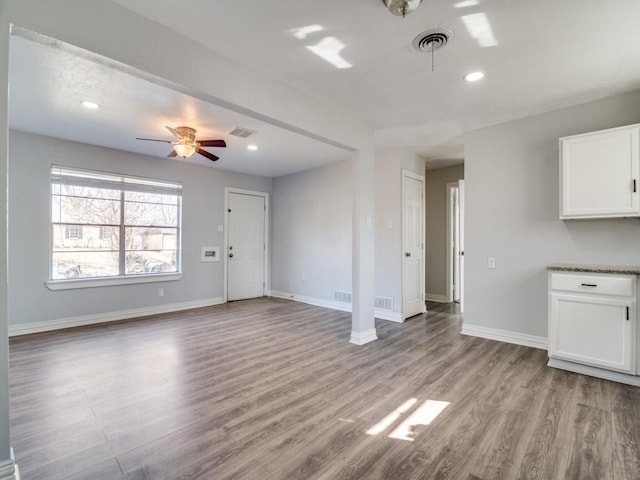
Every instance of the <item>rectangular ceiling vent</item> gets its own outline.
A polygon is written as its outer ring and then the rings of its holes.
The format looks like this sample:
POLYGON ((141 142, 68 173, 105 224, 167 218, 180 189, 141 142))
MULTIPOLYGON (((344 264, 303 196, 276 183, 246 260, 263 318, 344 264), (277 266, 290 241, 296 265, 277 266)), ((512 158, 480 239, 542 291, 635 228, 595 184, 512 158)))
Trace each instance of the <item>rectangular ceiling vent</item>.
POLYGON ((256 131, 254 131, 240 127, 236 127, 228 133, 231 135, 236 136, 242 138, 246 138, 256 133, 256 131))
POLYGON ((338 302, 346 303, 351 304, 352 300, 352 296, 351 292, 341 291, 334 291, 334 300, 338 302))
POLYGON ((374 308, 387 311, 393 311, 393 299, 388 297, 374 297, 374 308))

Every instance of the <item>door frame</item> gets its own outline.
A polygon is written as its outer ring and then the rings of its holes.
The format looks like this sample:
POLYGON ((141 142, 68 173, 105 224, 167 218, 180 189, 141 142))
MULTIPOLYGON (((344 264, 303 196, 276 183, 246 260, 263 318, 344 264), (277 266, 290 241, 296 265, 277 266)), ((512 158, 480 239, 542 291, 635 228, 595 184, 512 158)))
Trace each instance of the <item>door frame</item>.
POLYGON ((231 187, 225 187, 224 200, 224 244, 223 248, 224 264, 224 290, 223 297, 225 304, 228 300, 228 262, 229 228, 228 230, 229 218, 228 212, 229 206, 229 194, 237 194, 263 197, 265 202, 264 235, 265 248, 264 263, 264 296, 270 292, 270 244, 269 240, 270 236, 270 215, 269 192, 256 191, 231 187))
POLYGON ((427 312, 426 306, 425 279, 425 251, 426 229, 425 212, 426 214, 425 195, 425 176, 408 170, 402 169, 401 184, 401 243, 400 247, 401 271, 401 290, 402 312, 402 321, 406 321, 405 294, 405 263, 404 259, 405 239, 405 179, 408 178, 422 182, 422 216, 423 220, 422 224, 422 250, 421 273, 422 297, 423 313, 427 312))
MULTIPOLYGON (((454 255, 452 249, 454 241, 455 225, 455 210, 452 198, 456 189, 459 191, 459 182, 446 182, 446 249, 445 253, 446 259, 446 282, 445 295, 447 304, 454 302, 454 255)), ((458 239, 458 252, 460 252, 460 240, 458 239)), ((459 197, 457 204, 459 211, 459 197)), ((459 275, 458 281, 462 280, 459 275)), ((461 232, 458 231, 458 238, 461 232)), ((458 219, 458 224, 460 223, 458 219)))

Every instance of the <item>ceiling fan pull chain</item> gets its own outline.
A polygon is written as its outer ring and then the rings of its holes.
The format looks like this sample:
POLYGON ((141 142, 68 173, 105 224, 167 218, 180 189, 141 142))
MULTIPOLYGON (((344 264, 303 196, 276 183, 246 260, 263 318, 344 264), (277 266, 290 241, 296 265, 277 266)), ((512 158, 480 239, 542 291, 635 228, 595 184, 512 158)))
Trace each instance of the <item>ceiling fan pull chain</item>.
POLYGON ((436 71, 435 70, 434 61, 435 56, 434 55, 434 43, 432 40, 431 45, 431 52, 432 68, 432 72, 436 71))

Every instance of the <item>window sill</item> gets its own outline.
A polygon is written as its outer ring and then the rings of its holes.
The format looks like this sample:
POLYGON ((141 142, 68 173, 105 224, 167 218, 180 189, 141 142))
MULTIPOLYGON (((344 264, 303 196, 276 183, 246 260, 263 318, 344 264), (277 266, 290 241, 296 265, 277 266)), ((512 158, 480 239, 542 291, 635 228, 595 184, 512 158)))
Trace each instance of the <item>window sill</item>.
POLYGON ((101 278, 78 279, 62 280, 53 280, 45 282, 45 286, 50 290, 62 290, 112 286, 148 283, 165 282, 181 280, 184 274, 180 273, 172 273, 170 274, 164 274, 136 276, 101 278))

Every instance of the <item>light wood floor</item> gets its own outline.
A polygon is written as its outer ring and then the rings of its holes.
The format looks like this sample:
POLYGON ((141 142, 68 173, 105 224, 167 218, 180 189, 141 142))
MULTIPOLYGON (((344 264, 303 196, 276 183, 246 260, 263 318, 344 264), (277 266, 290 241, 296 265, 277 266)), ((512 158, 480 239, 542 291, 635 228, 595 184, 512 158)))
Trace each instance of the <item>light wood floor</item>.
POLYGON ((349 344, 350 318, 348 314, 278 299, 258 299, 137 321, 12 339, 10 343, 10 375, 12 443, 24 479, 246 479, 250 480, 345 479, 580 479, 640 479, 640 389, 548 368, 544 351, 459 335, 460 318, 445 306, 430 305, 431 312, 400 324, 378 321, 379 340, 361 347, 349 344))

